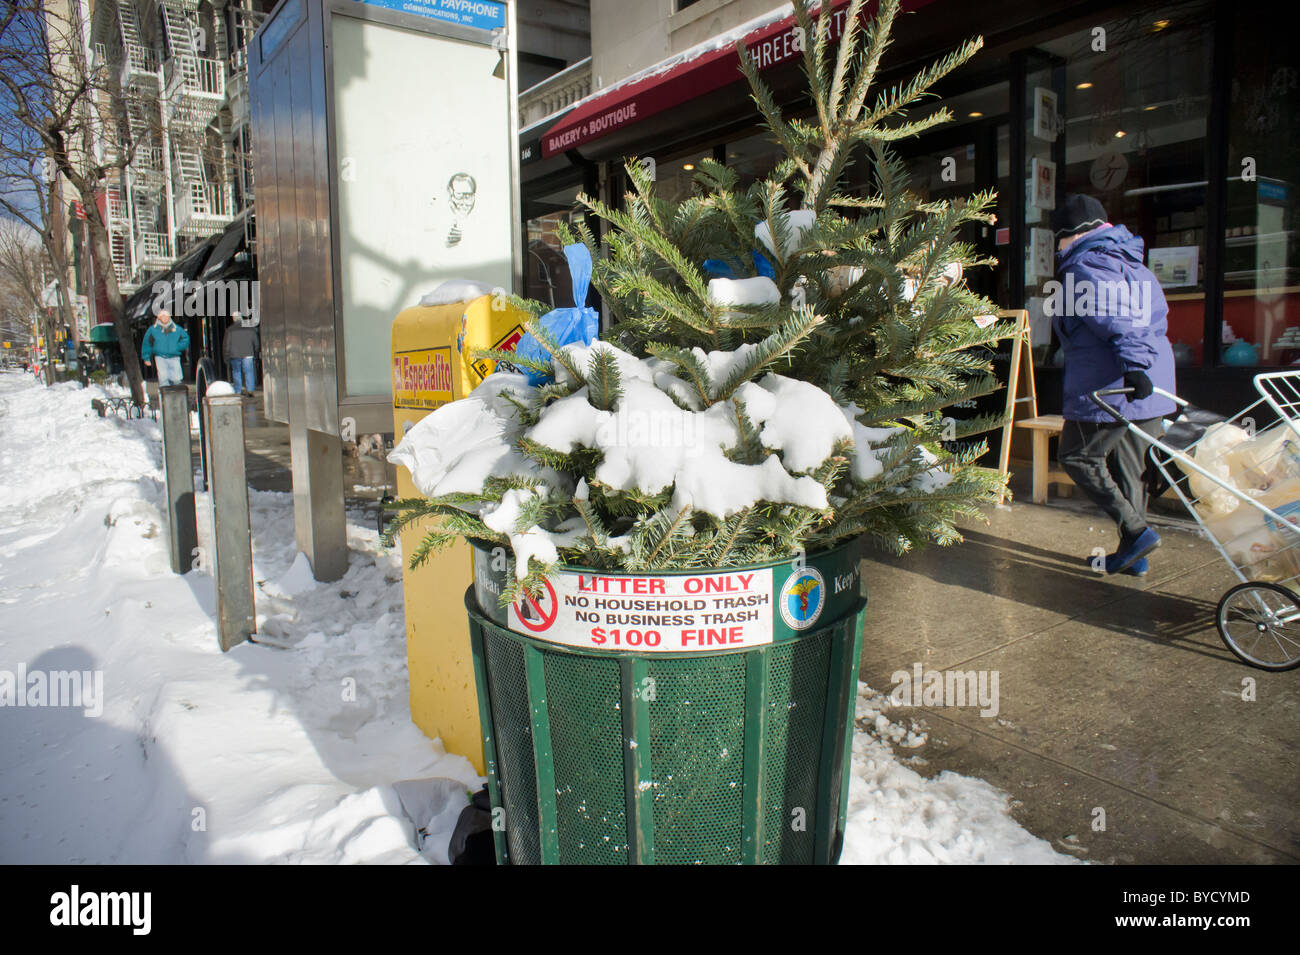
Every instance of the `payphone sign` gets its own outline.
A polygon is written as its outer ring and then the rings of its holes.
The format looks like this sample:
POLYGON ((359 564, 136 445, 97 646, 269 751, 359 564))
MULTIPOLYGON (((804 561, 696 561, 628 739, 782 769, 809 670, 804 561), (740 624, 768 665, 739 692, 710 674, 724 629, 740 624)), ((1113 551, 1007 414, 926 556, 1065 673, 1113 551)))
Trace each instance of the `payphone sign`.
POLYGON ((359 0, 370 5, 417 15, 483 30, 492 30, 506 27, 506 5, 489 0, 359 0))

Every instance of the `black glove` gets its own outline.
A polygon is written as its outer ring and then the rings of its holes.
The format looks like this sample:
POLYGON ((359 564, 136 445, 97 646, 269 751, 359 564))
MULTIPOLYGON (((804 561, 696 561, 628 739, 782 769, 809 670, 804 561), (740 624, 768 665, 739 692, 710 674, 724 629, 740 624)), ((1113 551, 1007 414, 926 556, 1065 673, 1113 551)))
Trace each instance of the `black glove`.
POLYGON ((1147 374, 1142 369, 1133 369, 1124 374, 1123 379, 1125 383, 1132 391, 1128 396, 1130 400, 1142 400, 1149 397, 1153 394, 1153 385, 1147 374))

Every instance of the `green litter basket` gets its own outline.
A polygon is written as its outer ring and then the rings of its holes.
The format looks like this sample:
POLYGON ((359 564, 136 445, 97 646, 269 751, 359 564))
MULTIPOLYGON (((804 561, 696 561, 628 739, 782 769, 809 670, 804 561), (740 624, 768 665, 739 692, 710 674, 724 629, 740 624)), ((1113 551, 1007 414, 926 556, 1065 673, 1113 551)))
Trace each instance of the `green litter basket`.
MULTIPOLYGON (((466 596, 499 864, 833 864, 839 858, 845 825, 860 642, 866 598, 859 571, 860 546, 854 542, 800 562, 781 562, 707 573, 617 574, 570 567, 542 606, 503 608, 498 600, 504 569, 492 570, 492 552, 475 548, 475 583, 466 596), (607 647, 566 644, 556 619, 587 581, 632 595, 715 583, 722 575, 754 572, 747 595, 702 596, 684 603, 751 601, 772 617, 770 634, 760 617, 749 645, 691 652, 657 649, 610 648, 605 620, 676 618, 606 612, 593 626, 602 627, 607 647), (759 588, 769 580, 771 601, 764 607, 759 588)), ((667 607, 673 598, 631 596, 619 605, 643 607, 650 598, 667 607)), ((680 630, 688 643, 705 630, 680 630)))

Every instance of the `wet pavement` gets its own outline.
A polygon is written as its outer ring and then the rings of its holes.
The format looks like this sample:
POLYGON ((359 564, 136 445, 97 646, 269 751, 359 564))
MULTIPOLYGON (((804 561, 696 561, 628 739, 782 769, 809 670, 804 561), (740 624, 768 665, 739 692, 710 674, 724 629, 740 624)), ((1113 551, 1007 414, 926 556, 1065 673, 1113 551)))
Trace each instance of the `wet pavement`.
POLYGON ((990 524, 969 526, 966 543, 900 558, 872 557, 863 567, 870 594, 860 677, 875 689, 890 694, 897 671, 983 671, 988 688, 997 672, 997 709, 938 705, 891 708, 887 715, 924 722, 929 738, 913 768, 926 775, 952 771, 987 779, 1017 800, 1013 815, 1028 829, 1078 859, 1109 863, 1248 863, 1300 861, 1300 670, 1272 674, 1242 665, 1221 642, 1214 621, 1217 601, 1236 579, 1192 521, 1161 516, 1153 519, 1163 539, 1146 578, 1097 576, 1084 562, 1094 548, 1115 549, 1114 527, 1081 497, 1034 506, 1025 486, 1015 503, 989 511, 990 524))
MULTIPOLYGON (((287 425, 271 421, 263 414, 261 392, 244 402, 244 417, 246 456, 246 470, 249 486, 258 490, 292 492, 292 487, 289 431, 287 425)), ((395 473, 387 463, 368 454, 361 455, 345 451, 343 456, 346 499, 349 506, 368 505, 395 491, 395 473)), ((198 452, 198 436, 194 440, 196 460, 198 452)))

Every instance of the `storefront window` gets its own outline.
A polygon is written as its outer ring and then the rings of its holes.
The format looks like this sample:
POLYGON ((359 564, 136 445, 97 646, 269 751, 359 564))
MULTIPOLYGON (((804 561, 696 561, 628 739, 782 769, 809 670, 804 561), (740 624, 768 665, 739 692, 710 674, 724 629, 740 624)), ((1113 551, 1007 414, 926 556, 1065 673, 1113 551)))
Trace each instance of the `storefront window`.
POLYGON ((703 159, 713 159, 714 154, 712 148, 656 162, 656 196, 669 202, 680 202, 693 194, 695 171, 703 159))
MULTIPOLYGON (((891 142, 888 149, 906 164, 911 191, 923 202, 946 200, 960 202, 975 193, 992 190, 996 193, 995 222, 988 225, 969 224, 961 230, 960 239, 969 244, 979 258, 996 258, 997 264, 991 268, 982 267, 966 273, 966 285, 1003 308, 1011 307, 1008 261, 1011 246, 1009 201, 1010 174, 1009 82, 1001 82, 948 95, 908 111, 909 122, 923 119, 944 108, 952 119, 921 135, 891 142)), ((844 175, 845 192, 864 198, 877 194, 875 161, 867 147, 858 147, 844 175)))
POLYGON ((1045 307, 1045 284, 1054 278, 1056 244, 1050 225, 1051 212, 1067 193, 1086 193, 1100 200, 1113 224, 1122 225, 1145 242, 1145 263, 1156 274, 1168 304, 1168 334, 1178 365, 1197 365, 1203 361, 1207 251, 1208 122, 1211 75, 1211 11, 1209 3, 1140 6, 1123 18, 1039 46, 1032 51, 1025 89, 1025 301, 1030 314, 1037 361, 1059 362, 1045 307))
POLYGON ((1239 16, 1233 52, 1234 67, 1229 114, 1229 138, 1224 280, 1222 361, 1227 364, 1290 365, 1300 363, 1300 256, 1296 249, 1297 185, 1300 180, 1300 138, 1297 134, 1298 76, 1292 36, 1267 17, 1239 16))
POLYGON ((528 199, 526 213, 528 215, 524 272, 524 297, 546 303, 554 307, 573 307, 571 283, 559 230, 560 223, 575 224, 583 219, 584 208, 576 203, 580 185, 574 185, 543 196, 528 199))
POLYGON ((755 182, 764 179, 773 171, 783 155, 779 147, 771 137, 770 133, 765 131, 728 144, 726 148, 726 164, 739 175, 739 189, 746 189, 755 182))

